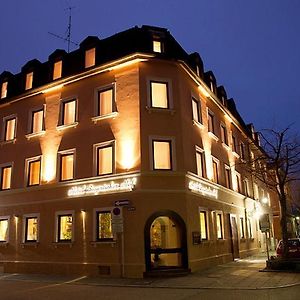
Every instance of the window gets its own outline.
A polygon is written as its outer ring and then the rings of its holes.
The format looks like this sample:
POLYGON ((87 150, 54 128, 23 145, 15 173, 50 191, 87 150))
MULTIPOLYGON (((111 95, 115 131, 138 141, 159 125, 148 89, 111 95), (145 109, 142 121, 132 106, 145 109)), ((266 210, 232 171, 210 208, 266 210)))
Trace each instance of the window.
POLYGON ((171 151, 172 153, 171 145, 171 141, 167 140, 153 140, 152 142, 153 156, 153 169, 156 170, 172 170, 172 162, 171 151))
POLYGON ((62 61, 58 61, 54 63, 53 74, 53 80, 55 80, 62 77, 62 61))
POLYGON ((240 155, 242 160, 245 160, 245 145, 242 141, 240 144, 240 155))
POLYGON ((12 170, 12 166, 3 166, 1 169, 1 190, 7 190, 11 188, 11 184, 12 170))
POLYGON ((153 50, 154 52, 161 53, 162 51, 162 45, 161 41, 157 40, 153 40, 153 50))
POLYGON ((73 179, 74 177, 74 153, 61 153, 60 156, 60 181, 64 181, 73 179))
POLYGON ((25 242, 37 242, 38 240, 38 219, 35 215, 33 218, 33 216, 31 217, 25 217, 25 242))
POLYGON ((237 187, 236 185, 237 191, 237 192, 241 193, 241 176, 236 170, 235 174, 236 172, 236 181, 237 187))
POLYGON ((248 234, 250 239, 254 238, 253 237, 252 226, 252 219, 250 218, 248 218, 248 234))
POLYGON ((225 184, 227 188, 231 189, 231 171, 229 166, 225 165, 225 184))
POLYGON ((90 49, 85 51, 85 68, 87 68, 91 67, 95 65, 95 55, 96 49, 94 48, 90 49))
POLYGON ((28 90, 32 88, 33 80, 33 72, 29 72, 31 73, 27 73, 26 76, 25 90, 28 90))
POLYGON ((9 219, 7 218, 3 218, 3 216, 0 220, 0 242, 7 242, 8 240, 8 235, 9 219))
POLYGON ((28 170, 27 185, 30 186, 39 185, 40 183, 41 164, 41 157, 30 160, 28 160, 28 170))
POLYGON ((109 240, 113 239, 112 224, 112 216, 111 211, 97 211, 96 214, 97 219, 96 226, 96 239, 99 241, 106 240, 110 239, 109 240))
POLYGON ((8 82, 3 82, 1 88, 1 99, 3 99, 7 97, 7 90, 8 82))
POLYGON ((108 144, 104 144, 96 147, 96 155, 97 155, 96 159, 97 163, 97 175, 106 175, 114 173, 114 143, 110 143, 108 144))
POLYGON ((16 119, 14 116, 13 118, 9 118, 4 120, 5 121, 5 125, 4 140, 6 141, 10 141, 15 139, 16 131, 16 119))
POLYGON ((73 215, 71 214, 64 214, 60 215, 60 213, 57 217, 57 223, 58 221, 57 227, 58 229, 57 234, 58 232, 57 241, 60 242, 68 242, 72 241, 73 237, 73 215))
POLYGON ((253 183, 254 195, 254 199, 258 200, 257 199, 259 198, 259 194, 258 185, 255 183, 253 183))
POLYGON ((221 124, 221 139, 222 143, 226 144, 227 146, 228 144, 227 133, 226 126, 223 124, 221 124))
POLYGON ((248 196, 250 195, 249 190, 250 192, 249 187, 249 183, 248 179, 244 179, 243 181, 244 185, 244 193, 247 197, 248 196))
POLYGON ((43 131, 44 127, 44 110, 42 109, 35 111, 32 112, 32 120, 31 129, 31 133, 38 133, 43 131))
POLYGON ((236 138, 233 134, 232 137, 232 151, 236 153, 237 153, 237 149, 236 138))
POLYGON ((156 108, 169 108, 169 102, 168 87, 168 83, 166 82, 150 81, 151 89, 150 94, 151 92, 151 107, 156 108))
POLYGON ((223 235, 222 220, 222 215, 221 213, 217 213, 216 216, 217 234, 217 238, 219 239, 223 239, 223 235))
POLYGON ((213 176, 212 181, 216 183, 220 182, 219 181, 219 164, 218 159, 217 161, 214 157, 212 160, 213 172, 213 176))
POLYGON ((201 211, 199 212, 200 224, 200 232, 201 240, 206 240, 208 239, 208 235, 207 218, 207 212, 205 211, 201 211))
POLYGON ((98 91, 98 101, 97 105, 98 109, 98 113, 97 111, 98 116, 102 116, 110 114, 115 111, 114 91, 113 87, 111 87, 106 89, 98 91))
POLYGON ((197 174, 198 176, 205 177, 205 167, 204 152, 201 148, 200 150, 197 146, 196 151, 196 160, 197 170, 197 174))
POLYGON ((244 238, 245 237, 244 230, 244 218, 242 217, 240 217, 240 238, 244 238))
POLYGON ((210 89, 213 93, 214 91, 214 85, 213 81, 210 81, 210 89))
POLYGON ((193 120, 198 123, 202 123, 200 104, 200 102, 194 98, 192 96, 192 106, 193 120))
POLYGON ((76 121, 76 109, 77 103, 76 99, 71 99, 73 100, 62 101, 62 112, 61 117, 62 115, 61 125, 67 125, 74 124, 76 121))
POLYGON ((215 134, 214 125, 214 115, 209 109, 208 112, 208 132, 211 132, 215 134))

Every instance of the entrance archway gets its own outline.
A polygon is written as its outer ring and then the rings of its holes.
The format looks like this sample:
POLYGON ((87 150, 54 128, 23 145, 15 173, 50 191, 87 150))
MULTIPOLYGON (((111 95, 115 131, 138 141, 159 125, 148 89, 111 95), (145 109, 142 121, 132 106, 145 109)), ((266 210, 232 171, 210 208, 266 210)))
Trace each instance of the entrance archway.
POLYGON ((157 270, 183 268, 188 269, 187 248, 186 227, 184 221, 177 213, 167 210, 157 212, 150 216, 146 223, 144 231, 145 243, 145 259, 147 272, 157 270))

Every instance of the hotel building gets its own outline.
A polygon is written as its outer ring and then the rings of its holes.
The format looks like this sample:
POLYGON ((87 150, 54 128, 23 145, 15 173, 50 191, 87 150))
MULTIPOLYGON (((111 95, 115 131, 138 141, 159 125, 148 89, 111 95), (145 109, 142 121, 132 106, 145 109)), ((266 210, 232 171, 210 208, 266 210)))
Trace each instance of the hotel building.
POLYGON ((1 135, 0 160, 0 260, 5 272, 47 273, 141 277, 164 271, 194 271, 259 252, 265 248, 265 235, 259 230, 258 217, 261 213, 269 214, 271 229, 268 235, 272 238, 272 202, 277 201, 271 191, 248 174, 243 166, 248 159, 260 152, 259 141, 252 125, 246 125, 236 109, 234 99, 227 99, 225 88, 217 85, 213 72, 204 72, 202 60, 198 53, 188 54, 166 29, 146 26, 132 28, 104 39, 90 36, 83 41, 78 49, 70 53, 60 50, 54 51, 44 63, 36 60, 28 61, 17 75, 6 71, 0 75, 0 131, 1 135))

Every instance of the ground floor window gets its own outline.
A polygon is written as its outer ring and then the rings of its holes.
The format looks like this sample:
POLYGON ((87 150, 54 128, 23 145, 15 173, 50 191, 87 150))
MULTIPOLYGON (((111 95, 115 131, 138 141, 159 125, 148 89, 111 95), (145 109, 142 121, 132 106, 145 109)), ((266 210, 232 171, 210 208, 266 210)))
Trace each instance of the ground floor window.
POLYGON ((109 240, 113 239, 112 224, 112 216, 111 211, 98 211, 97 210, 96 215, 97 220, 96 225, 97 223, 96 228, 97 234, 96 232, 96 237, 98 241, 109 240))
POLYGON ((25 242, 37 242, 38 238, 38 217, 36 216, 32 216, 30 217, 25 217, 25 242))
POLYGON ((7 242, 8 240, 8 229, 9 221, 6 217, 5 219, 0 219, 0 242, 7 242))
POLYGON ((72 241, 73 237, 73 214, 69 213, 71 214, 58 214, 57 219, 57 225, 58 230, 57 233, 57 241, 60 242, 68 242, 72 241))
POLYGON ((216 216, 217 233, 217 238, 219 239, 223 239, 223 232, 222 219, 222 215, 221 213, 217 213, 216 216))
POLYGON ((205 211, 201 211, 199 212, 200 222, 200 232, 201 240, 206 240, 208 239, 207 216, 207 212, 205 211))

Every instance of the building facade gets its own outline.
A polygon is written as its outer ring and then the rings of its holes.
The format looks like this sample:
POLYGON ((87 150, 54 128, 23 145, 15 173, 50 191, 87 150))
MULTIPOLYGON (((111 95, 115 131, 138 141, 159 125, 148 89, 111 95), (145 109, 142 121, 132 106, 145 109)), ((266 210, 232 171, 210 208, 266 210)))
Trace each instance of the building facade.
MULTIPOLYGON (((194 271, 256 253, 265 248, 265 236, 259 229, 258 216, 262 213, 268 214, 272 225, 272 201, 276 201, 272 192, 249 175, 242 165, 260 150, 257 137, 252 126, 246 125, 237 111, 233 99, 227 99, 225 88, 218 85, 212 71, 205 72, 199 53, 187 54, 166 29, 147 26, 135 27, 102 40, 95 37, 87 37, 76 51, 69 53, 59 49, 53 52, 44 64, 35 59, 27 63, 19 74, 4 72, 0 75, 1 98, 0 103, 1 134, 0 163, 1 188, 0 197, 0 260, 6 272, 52 273, 141 277, 148 273, 166 270, 189 270, 194 271)), ((267 236, 273 237, 272 226, 267 236)))

